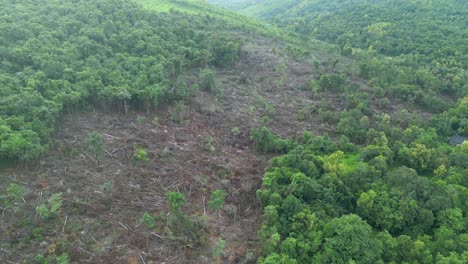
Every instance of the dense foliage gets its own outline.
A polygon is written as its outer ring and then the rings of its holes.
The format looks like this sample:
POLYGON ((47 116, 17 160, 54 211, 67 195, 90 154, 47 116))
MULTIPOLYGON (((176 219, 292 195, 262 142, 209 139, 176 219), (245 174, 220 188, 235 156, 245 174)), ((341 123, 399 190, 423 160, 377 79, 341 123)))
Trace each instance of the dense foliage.
MULTIPOLYGON (((466 212, 468 208, 468 184, 467 179, 468 141, 454 148, 447 148, 430 129, 419 128, 416 137, 407 138, 408 130, 399 132, 405 142, 386 136, 385 132, 372 129, 367 133, 368 143, 358 151, 349 140, 341 140, 337 145, 326 136, 312 137, 311 133, 305 132, 299 140, 301 144, 291 150, 286 154, 273 159, 263 179, 263 187, 256 192, 264 209, 264 219, 259 233, 265 256, 260 263, 466 263, 468 256, 466 212), (351 149, 357 152, 347 152, 351 149)), ((268 144, 272 150, 276 144, 283 144, 273 136, 268 144)))
POLYGON ((466 15, 467 7, 466 2, 458 0, 414 1, 396 0, 350 0, 336 1, 314 0, 301 0, 283 1, 269 0, 260 2, 257 7, 249 7, 257 10, 259 16, 289 27, 302 34, 312 35, 317 38, 342 45, 348 44, 365 50, 371 46, 380 53, 392 56, 416 52, 423 55, 437 55, 443 58, 448 54, 459 56, 465 54, 467 50, 464 40, 468 33, 466 27, 467 19, 466 15), (268 9, 263 6, 269 5, 268 9))
POLYGON ((65 1, 24 1, 2 0, 0 14, 0 56, 2 60, 0 67, 0 159, 10 159, 31 160, 46 152, 49 141, 49 137, 62 110, 72 111, 90 105, 106 110, 115 110, 125 112, 131 107, 143 110, 148 110, 168 101, 180 99, 188 95, 184 69, 195 67, 205 68, 211 65, 225 65, 236 59, 240 48, 240 42, 211 29, 224 25, 219 20, 211 17, 182 14, 174 11, 169 13, 157 13, 144 10, 132 2, 103 0, 65 1))

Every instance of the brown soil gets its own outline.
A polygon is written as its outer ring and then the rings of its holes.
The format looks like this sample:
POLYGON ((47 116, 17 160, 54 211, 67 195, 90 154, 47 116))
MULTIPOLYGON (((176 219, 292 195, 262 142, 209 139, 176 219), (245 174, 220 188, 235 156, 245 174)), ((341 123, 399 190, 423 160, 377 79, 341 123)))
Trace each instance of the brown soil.
POLYGON ((183 248, 161 234, 147 228, 139 222, 144 211, 156 215, 167 212, 165 193, 169 191, 180 191, 186 195, 187 203, 183 211, 193 218, 205 215, 206 223, 205 229, 208 240, 221 237, 228 241, 229 246, 242 247, 243 251, 254 250, 259 211, 255 196, 268 156, 256 153, 250 149, 246 131, 235 137, 227 127, 223 128, 216 117, 207 117, 189 108, 184 123, 177 125, 168 119, 166 111, 158 112, 158 124, 152 124, 154 116, 133 114, 126 116, 97 113, 86 113, 66 115, 55 139, 55 145, 39 167, 32 169, 21 169, 10 173, 5 178, 24 184, 29 189, 25 199, 27 206, 19 205, 28 209, 20 213, 27 224, 17 222, 18 213, 4 212, 1 227, 10 248, 3 248, 2 257, 9 261, 20 262, 41 253, 45 255, 52 244, 65 241, 71 258, 78 263, 132 263, 133 256, 138 256, 138 263, 143 258, 146 263, 200 263, 198 250, 209 250, 208 246, 193 249, 183 248), (63 192, 63 204, 60 217, 45 222, 33 214, 36 202, 58 192, 63 192), (222 189, 229 193, 225 204, 235 206, 238 215, 229 215, 223 211, 218 225, 216 213, 208 210, 206 205, 212 190, 222 189), (95 130, 106 136, 106 155, 99 160, 102 165, 98 168, 96 160, 86 152, 86 135, 95 130), (148 150, 149 162, 135 162, 133 158, 134 144, 148 150), (40 225, 47 231, 43 241, 30 240, 31 229, 40 225), (214 138, 211 149, 203 143, 208 136, 214 138), (105 190, 106 184, 113 184, 112 190, 105 190))

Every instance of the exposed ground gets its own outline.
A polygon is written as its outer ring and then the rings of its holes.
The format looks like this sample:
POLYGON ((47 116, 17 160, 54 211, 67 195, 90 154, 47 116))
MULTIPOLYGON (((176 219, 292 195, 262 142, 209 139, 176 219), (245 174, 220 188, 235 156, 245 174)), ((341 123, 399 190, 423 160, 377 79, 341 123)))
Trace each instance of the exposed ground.
MULTIPOLYGON (((310 109, 320 103, 306 87, 308 82, 319 74, 311 63, 318 60, 325 71, 329 71, 328 58, 319 53, 312 53, 312 58, 293 60, 284 50, 284 45, 261 38, 246 41, 240 60, 233 66, 217 70, 217 82, 224 94, 217 97, 201 90, 186 102, 162 108, 152 113, 118 113, 86 112, 65 115, 57 132, 50 152, 39 164, 25 168, 5 169, 0 172, 0 194, 11 182, 26 187, 27 192, 22 202, 16 203, 15 208, 3 209, 0 216, 0 263, 31 263, 36 255, 59 255, 65 250, 74 263, 242 263, 258 253, 256 233, 259 227, 261 211, 254 192, 260 187, 263 172, 271 156, 256 151, 249 139, 250 130, 265 124, 281 136, 294 137, 306 128, 317 134, 327 132, 333 134, 334 129, 310 109), (168 206, 164 195, 169 191, 178 191, 186 194, 187 202, 183 210, 195 223, 204 218, 205 226, 198 228, 204 232, 205 241, 200 245, 185 247, 172 239, 160 224, 153 231, 140 223, 143 212, 149 212, 162 221, 167 215, 168 206), (52 220, 42 220, 35 213, 36 205, 58 192, 63 192, 63 203, 60 215, 52 220), (93 130, 103 134, 106 140, 106 153, 100 160, 100 167, 87 150, 86 137, 93 130), (216 212, 208 211, 207 202, 212 192, 220 188, 228 193, 225 208, 220 212, 219 223, 216 212), (133 157, 135 146, 146 149, 150 159, 146 162, 134 162, 133 157), (224 252, 220 257, 212 257, 212 249, 221 238, 227 241, 224 252)), ((338 111, 344 106, 338 94, 327 94, 327 102, 338 111)))

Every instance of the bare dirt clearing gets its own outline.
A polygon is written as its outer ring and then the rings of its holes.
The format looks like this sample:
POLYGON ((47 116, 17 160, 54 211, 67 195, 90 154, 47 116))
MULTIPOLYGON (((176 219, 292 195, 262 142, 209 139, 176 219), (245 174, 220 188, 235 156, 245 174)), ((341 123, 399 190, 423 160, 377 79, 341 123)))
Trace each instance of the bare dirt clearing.
MULTIPOLYGON (((142 116, 131 115, 126 117, 95 113, 70 115, 65 118, 56 138, 56 144, 39 168, 15 172, 5 177, 26 183, 29 193, 24 199, 31 210, 25 210, 23 217, 24 223, 16 221, 17 214, 4 213, 2 227, 6 240, 16 244, 16 251, 5 255, 10 262, 30 258, 39 253, 47 253, 51 245, 58 242, 65 243, 71 258, 80 262, 99 263, 123 263, 133 255, 141 255, 147 263, 151 260, 157 263, 172 261, 174 263, 201 262, 188 254, 193 250, 174 248, 174 243, 140 224, 141 215, 146 211, 154 214, 165 213, 167 208, 165 192, 177 190, 187 195, 187 202, 184 212, 193 217, 205 215, 207 238, 223 236, 228 242, 228 246, 255 240, 259 212, 256 204, 255 193, 261 178, 263 170, 269 157, 255 153, 249 148, 246 135, 231 136, 213 128, 209 120, 197 113, 188 110, 186 114, 189 118, 180 125, 175 125, 162 114, 157 124, 151 123, 149 115, 144 122, 142 116), (37 200, 44 199, 57 192, 63 192, 62 212, 57 219, 44 222, 33 215, 37 200), (235 206, 237 215, 221 214, 219 226, 214 212, 207 212, 206 203, 214 189, 224 189, 229 194, 225 204, 235 206), (96 161, 86 153, 86 135, 93 131, 98 131, 106 136, 106 154, 101 160, 102 165, 98 169, 96 161), (38 226, 44 227, 46 239, 36 243, 34 252, 29 252, 33 240, 23 245, 23 240, 30 237, 31 230, 38 226), (150 158, 149 162, 136 162, 132 159, 135 144, 147 150, 150 158), (213 138, 213 144, 207 147, 206 138, 213 138)), ((248 248, 248 244, 243 244, 243 248, 248 248)))

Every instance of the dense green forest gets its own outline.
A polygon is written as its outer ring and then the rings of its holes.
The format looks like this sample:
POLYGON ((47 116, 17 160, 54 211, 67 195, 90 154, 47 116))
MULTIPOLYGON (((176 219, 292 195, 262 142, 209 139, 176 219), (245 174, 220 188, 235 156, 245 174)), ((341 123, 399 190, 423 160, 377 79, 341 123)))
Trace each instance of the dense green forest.
POLYGON ((207 0, 0 0, 0 221, 0 260, 46 263, 207 263, 252 263, 273 264, 318 263, 407 263, 468 264, 468 72, 468 4, 463 0, 207 0), (3 170, 3 164, 15 166, 3 170))
MULTIPOLYGON (((326 135, 315 137, 309 132, 304 132, 297 142, 277 138, 266 127, 253 132, 252 137, 262 151, 288 152, 271 160, 263 181, 263 188, 256 192, 264 209, 263 223, 259 232, 265 255, 259 263, 464 263, 468 260, 467 249, 466 216, 468 193, 468 141, 453 148, 446 145, 444 136, 440 136, 433 127, 408 126, 405 130, 390 126, 391 121, 389 115, 375 116, 372 126, 358 117, 360 112, 344 113, 338 124, 338 129, 345 123, 350 130, 345 131, 336 144, 326 135), (353 138, 360 132, 363 145, 355 146, 346 135, 353 138), (348 122, 356 123, 354 129, 348 122)), ((467 117, 468 103, 465 98, 454 110, 467 117)), ((434 118, 435 123, 442 116, 434 118)))
POLYGON ((399 0, 395 1, 381 0, 374 1, 362 0, 335 1, 309 0, 276 1, 259 1, 259 4, 247 7, 258 12, 252 14, 272 21, 299 33, 309 35, 325 41, 366 49, 372 46, 377 52, 392 56, 417 52, 422 55, 457 56, 467 52, 463 41, 467 36, 466 2, 457 0, 419 1, 409 1, 399 0), (269 9, 263 7, 269 5, 269 9))
POLYGON ((57 117, 64 111, 71 112, 86 106, 92 106, 100 109, 127 112, 129 107, 148 110, 166 102, 183 98, 197 87, 186 87, 185 71, 194 68, 204 68, 210 65, 229 64, 238 56, 240 41, 221 34, 212 34, 221 21, 212 17, 197 17, 176 12, 158 13, 145 11, 132 2, 121 1, 3 1, 0 16, 0 36, 2 64, 0 70, 0 120, 1 134, 0 157, 6 159, 33 160, 46 152, 50 134, 54 130, 57 117))

